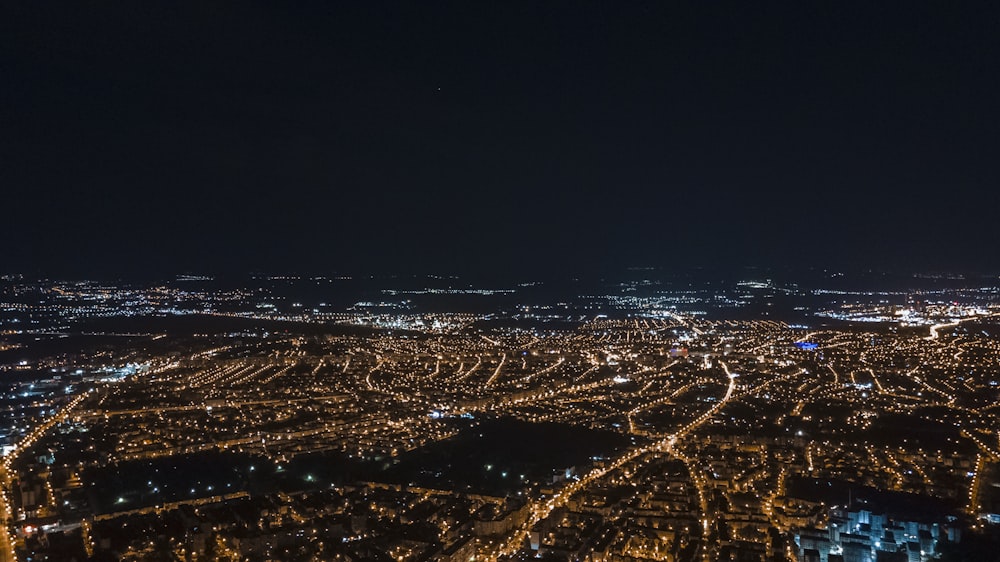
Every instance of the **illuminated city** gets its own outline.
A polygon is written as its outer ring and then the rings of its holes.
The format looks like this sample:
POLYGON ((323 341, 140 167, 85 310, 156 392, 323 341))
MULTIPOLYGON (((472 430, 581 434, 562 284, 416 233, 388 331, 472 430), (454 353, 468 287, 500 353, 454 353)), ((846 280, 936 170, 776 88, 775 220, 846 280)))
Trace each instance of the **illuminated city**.
POLYGON ((1000 562, 1000 2, 673 2, 637 0, 205 0, 72 2, 11 0, 0 4, 0 562, 1000 562))
POLYGON ((1000 429, 996 411, 1000 389, 1000 277, 969 290, 966 283, 929 283, 914 277, 912 291, 830 289, 844 282, 808 287, 765 279, 739 280, 707 291, 635 270, 623 282, 571 283, 558 289, 543 281, 479 289, 452 278, 257 277, 234 289, 206 277, 183 276, 152 286, 5 278, 2 291, 4 400, 3 481, 7 560, 159 559, 204 560, 827 560, 937 559, 1000 523, 1000 429), (359 300, 341 305, 295 297, 326 292, 359 300))

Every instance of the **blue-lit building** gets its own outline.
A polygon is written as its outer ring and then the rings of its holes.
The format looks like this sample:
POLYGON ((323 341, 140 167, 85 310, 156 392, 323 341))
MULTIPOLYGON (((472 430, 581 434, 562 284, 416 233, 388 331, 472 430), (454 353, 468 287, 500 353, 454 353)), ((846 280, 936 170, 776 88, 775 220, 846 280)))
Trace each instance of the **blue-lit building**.
POLYGON ((942 522, 934 522, 903 518, 891 518, 885 513, 864 509, 831 509, 827 529, 810 528, 800 529, 795 535, 799 561, 824 562, 876 562, 880 560, 896 560, 910 562, 927 562, 938 557, 938 543, 943 540, 958 542, 960 538, 959 528, 942 522))

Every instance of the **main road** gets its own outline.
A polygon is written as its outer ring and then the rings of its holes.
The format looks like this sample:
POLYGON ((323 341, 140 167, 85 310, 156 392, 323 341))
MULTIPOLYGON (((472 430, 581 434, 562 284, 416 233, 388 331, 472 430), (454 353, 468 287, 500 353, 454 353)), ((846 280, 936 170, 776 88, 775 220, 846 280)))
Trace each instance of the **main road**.
POLYGON ((704 424, 730 400, 734 392, 737 375, 730 373, 727 366, 722 362, 723 368, 729 380, 728 388, 723 398, 710 409, 675 433, 649 445, 631 450, 609 465, 593 469, 581 479, 566 486, 550 498, 536 500, 532 506, 528 520, 518 530, 514 531, 507 541, 500 544, 496 551, 486 555, 486 559, 495 560, 502 556, 509 556, 520 550, 532 527, 550 515, 553 510, 566 504, 571 497, 594 482, 644 454, 656 451, 670 452, 677 440, 704 424))
POLYGON ((0 486, 4 486, 0 493, 0 521, 2 521, 2 532, 0 532, 0 562, 16 562, 16 558, 14 550, 14 540, 10 533, 12 518, 12 511, 7 499, 8 481, 6 469, 0 466, 0 486))
POLYGON ((7 452, 0 465, 0 518, 4 527, 0 533, 0 562, 16 562, 16 556, 14 550, 15 537, 9 532, 14 521, 14 514, 7 494, 10 489, 9 471, 12 464, 18 455, 33 444, 49 430, 67 419, 69 415, 93 390, 88 390, 75 398, 54 415, 38 426, 7 452))

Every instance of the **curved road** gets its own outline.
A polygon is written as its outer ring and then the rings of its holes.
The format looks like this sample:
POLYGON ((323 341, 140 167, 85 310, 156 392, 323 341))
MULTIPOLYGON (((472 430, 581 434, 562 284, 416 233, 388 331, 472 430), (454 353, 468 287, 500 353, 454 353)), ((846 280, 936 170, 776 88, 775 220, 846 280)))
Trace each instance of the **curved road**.
POLYGON ((730 373, 727 366, 722 362, 723 368, 729 380, 729 384, 723 399, 710 409, 675 433, 655 443, 631 450, 608 466, 594 469, 578 481, 568 485, 548 500, 537 500, 531 508, 531 514, 525 524, 511 535, 508 540, 500 545, 496 552, 486 556, 487 559, 495 560, 501 556, 513 554, 520 550, 525 539, 534 525, 548 516, 554 509, 563 505, 576 493, 580 491, 596 480, 619 468, 629 462, 646 453, 657 451, 670 452, 677 440, 706 422, 730 400, 735 389, 735 382, 737 375, 730 373))

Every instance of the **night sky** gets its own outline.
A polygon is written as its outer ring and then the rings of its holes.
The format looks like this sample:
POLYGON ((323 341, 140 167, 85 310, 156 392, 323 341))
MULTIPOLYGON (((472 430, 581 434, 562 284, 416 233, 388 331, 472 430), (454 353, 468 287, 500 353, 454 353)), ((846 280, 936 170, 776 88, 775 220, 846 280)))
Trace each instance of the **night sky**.
POLYGON ((0 15, 0 271, 60 275, 273 272, 524 273, 594 272, 630 266, 747 265, 1000 270, 1000 5, 995 2, 690 2, 269 2, 57 2, 4 1, 0 15))

